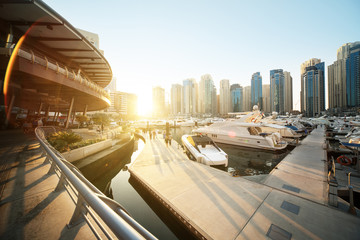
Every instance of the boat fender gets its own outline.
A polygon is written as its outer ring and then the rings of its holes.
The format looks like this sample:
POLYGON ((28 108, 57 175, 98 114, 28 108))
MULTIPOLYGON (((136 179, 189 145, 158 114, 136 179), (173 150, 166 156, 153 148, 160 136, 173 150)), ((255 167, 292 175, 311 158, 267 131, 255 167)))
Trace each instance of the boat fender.
POLYGON ((345 166, 351 165, 352 163, 351 159, 344 155, 339 156, 336 160, 337 162, 338 163, 345 166))

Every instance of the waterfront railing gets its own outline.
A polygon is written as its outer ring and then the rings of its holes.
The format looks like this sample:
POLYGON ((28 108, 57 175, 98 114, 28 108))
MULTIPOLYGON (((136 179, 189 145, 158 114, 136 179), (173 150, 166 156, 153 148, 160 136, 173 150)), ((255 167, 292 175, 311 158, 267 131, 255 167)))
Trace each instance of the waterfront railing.
MULTIPOLYGON (((89 88, 98 94, 110 100, 110 94, 100 86, 94 82, 90 80, 79 71, 75 71, 75 70, 62 64, 62 63, 56 61, 46 56, 25 47, 21 46, 22 47, 18 49, 17 56, 21 57, 30 61, 31 63, 40 65, 57 73, 62 75, 68 79, 75 81, 89 88)), ((11 55, 14 48, 0 48, 0 55, 11 55)))
POLYGON ((117 238, 122 239, 157 239, 153 235, 132 218, 120 204, 106 196, 84 177, 78 169, 70 163, 56 150, 47 142, 46 137, 47 133, 56 131, 54 127, 36 127, 35 133, 46 156, 46 160, 51 164, 48 174, 57 174, 59 181, 54 191, 60 191, 65 188, 71 198, 76 204, 74 212, 68 226, 71 227, 85 220, 88 225, 98 239, 104 235, 109 239, 117 238), (99 234, 100 230, 103 234, 99 234), (113 234, 109 233, 110 230, 113 234))

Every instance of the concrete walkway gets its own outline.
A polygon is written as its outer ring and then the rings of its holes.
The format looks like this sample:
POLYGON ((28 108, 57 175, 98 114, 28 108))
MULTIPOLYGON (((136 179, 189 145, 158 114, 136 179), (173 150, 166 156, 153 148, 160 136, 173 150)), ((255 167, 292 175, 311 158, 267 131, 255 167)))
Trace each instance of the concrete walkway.
POLYGON ((328 201, 327 186, 327 175, 326 152, 323 148, 325 139, 324 134, 324 129, 317 128, 308 136, 291 152, 274 168, 264 182, 265 185, 299 196, 312 201, 327 205, 328 201))
MULTIPOLYGON (((252 182, 240 177, 234 178, 228 173, 188 160, 185 154, 178 148, 177 144, 167 147, 162 139, 148 140, 143 151, 129 169, 132 175, 152 194, 198 237, 209 239, 313 239, 359 239, 360 233, 360 218, 348 214, 324 205, 323 178, 324 172, 320 171, 323 156, 320 149, 320 156, 314 155, 313 161, 319 161, 321 164, 315 163, 316 167, 308 164, 306 168, 301 164, 303 160, 302 154, 305 149, 294 155, 294 164, 285 172, 296 171, 299 176, 295 182, 289 173, 286 179, 275 173, 275 177, 266 179, 269 186, 252 182), (316 191, 312 191, 311 181, 302 181, 309 178, 317 182, 319 186, 315 187, 316 191), (296 187, 300 190, 299 194, 293 191, 296 187), (284 189, 283 184, 288 185, 287 189, 284 189)), ((304 141, 302 148, 308 146, 316 148, 320 146, 313 146, 313 141, 308 140, 308 144, 304 141)), ((322 134, 319 128, 319 132, 315 131, 314 136, 322 134)), ((280 166, 281 171, 284 166, 280 166)))
POLYGON ((10 131, 0 131, 0 217, 0 239, 95 239, 94 235, 86 223, 84 222, 71 228, 67 227, 75 208, 75 204, 66 191, 53 192, 59 180, 55 174, 47 175, 50 165, 44 163, 45 156, 43 157, 37 141, 33 136, 25 135, 20 130, 12 130, 10 131))

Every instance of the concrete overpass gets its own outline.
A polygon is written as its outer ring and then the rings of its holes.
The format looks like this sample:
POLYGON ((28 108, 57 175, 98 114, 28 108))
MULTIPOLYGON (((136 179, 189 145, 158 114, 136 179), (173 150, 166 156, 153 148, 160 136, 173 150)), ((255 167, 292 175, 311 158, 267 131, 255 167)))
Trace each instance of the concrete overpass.
POLYGON ((68 112, 68 116, 77 112, 83 112, 103 109, 110 106, 110 98, 108 94, 103 88, 109 84, 112 78, 111 67, 101 52, 92 44, 72 25, 42 1, 38 0, 3 0, 0 4, 0 80, 3 88, 0 105, 5 105, 7 121, 9 119, 12 108, 16 106, 34 113, 49 112, 68 112))

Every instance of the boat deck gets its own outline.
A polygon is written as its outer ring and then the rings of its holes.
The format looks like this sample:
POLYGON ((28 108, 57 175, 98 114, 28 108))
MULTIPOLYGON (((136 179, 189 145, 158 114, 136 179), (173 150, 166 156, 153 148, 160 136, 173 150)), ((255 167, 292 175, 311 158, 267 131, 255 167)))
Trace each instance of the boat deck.
POLYGON ((213 239, 283 239, 357 239, 360 235, 360 218, 327 206, 327 198, 324 190, 326 173, 323 160, 322 142, 324 138, 324 129, 317 129, 304 140, 300 150, 293 151, 281 165, 264 181, 267 185, 255 183, 240 177, 233 177, 228 173, 196 162, 190 161, 174 141, 171 146, 166 146, 163 139, 147 140, 145 147, 129 170, 133 176, 186 226, 196 235, 200 238, 213 239), (317 149, 313 153, 308 149, 317 149), (290 176, 296 174, 294 178, 290 176))

